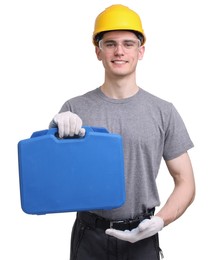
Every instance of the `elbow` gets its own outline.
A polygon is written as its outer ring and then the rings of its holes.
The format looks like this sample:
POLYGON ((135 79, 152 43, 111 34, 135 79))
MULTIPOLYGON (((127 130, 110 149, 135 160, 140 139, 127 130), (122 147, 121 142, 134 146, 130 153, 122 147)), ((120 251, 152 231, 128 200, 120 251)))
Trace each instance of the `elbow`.
POLYGON ((192 190, 191 200, 190 201, 189 205, 192 204, 195 199, 196 195, 196 188, 194 183, 194 186, 192 190))

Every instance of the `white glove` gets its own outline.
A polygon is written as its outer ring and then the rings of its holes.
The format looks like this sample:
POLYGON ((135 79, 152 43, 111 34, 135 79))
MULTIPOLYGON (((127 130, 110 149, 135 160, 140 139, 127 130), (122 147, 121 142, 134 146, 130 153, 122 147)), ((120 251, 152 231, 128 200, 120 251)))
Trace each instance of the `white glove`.
POLYGON ((78 135, 82 137, 85 135, 85 129, 80 127, 82 127, 82 122, 81 118, 77 115, 69 111, 65 112, 63 112, 56 115, 53 120, 57 126, 58 127, 59 137, 61 138, 69 136, 71 137, 75 135, 78 135))
POLYGON ((131 230, 124 230, 124 231, 113 229, 108 229, 104 232, 109 235, 117 238, 121 240, 124 240, 129 242, 134 243, 138 241, 152 236, 159 232, 159 231, 163 229, 164 225, 164 223, 163 219, 157 216, 152 216, 151 219, 146 219, 141 222, 138 226, 137 228, 131 230))

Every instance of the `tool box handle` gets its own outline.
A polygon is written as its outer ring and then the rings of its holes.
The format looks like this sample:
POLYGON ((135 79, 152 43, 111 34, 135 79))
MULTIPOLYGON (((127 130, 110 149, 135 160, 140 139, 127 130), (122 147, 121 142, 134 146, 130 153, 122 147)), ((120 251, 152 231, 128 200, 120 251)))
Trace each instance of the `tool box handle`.
MULTIPOLYGON (((31 136, 31 138, 37 137, 45 135, 53 135, 57 137, 58 139, 58 129, 56 128, 52 128, 44 130, 34 132, 31 136)), ((85 129, 85 136, 92 132, 109 133, 107 129, 103 127, 97 127, 86 126, 82 127, 85 129)), ((72 138, 70 139, 77 138, 81 138, 83 137, 75 136, 74 137, 67 137, 62 139, 66 139, 68 138, 68 139, 72 138)))

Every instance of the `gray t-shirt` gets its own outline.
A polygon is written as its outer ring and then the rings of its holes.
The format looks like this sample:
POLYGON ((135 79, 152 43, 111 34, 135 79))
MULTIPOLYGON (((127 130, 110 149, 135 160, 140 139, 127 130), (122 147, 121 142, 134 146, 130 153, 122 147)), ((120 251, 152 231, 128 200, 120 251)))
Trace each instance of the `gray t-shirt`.
MULTIPOLYGON (((105 127, 109 132, 122 135, 124 148, 124 160, 126 187, 126 201, 124 205, 119 208, 110 210, 98 210, 93 212, 103 217, 111 219, 123 219, 132 218, 143 212, 146 208, 152 208, 160 205, 160 201, 156 183, 156 179, 162 158, 166 160, 174 159, 194 146, 190 138, 183 121, 176 109, 172 104, 149 93, 140 88, 138 92, 132 97, 124 99, 113 99, 106 96, 101 92, 100 87, 81 96, 75 97, 65 102, 60 111, 61 112, 70 111, 77 114, 82 120, 84 125, 88 126, 105 127)), ((51 121, 50 127, 54 126, 51 121)))

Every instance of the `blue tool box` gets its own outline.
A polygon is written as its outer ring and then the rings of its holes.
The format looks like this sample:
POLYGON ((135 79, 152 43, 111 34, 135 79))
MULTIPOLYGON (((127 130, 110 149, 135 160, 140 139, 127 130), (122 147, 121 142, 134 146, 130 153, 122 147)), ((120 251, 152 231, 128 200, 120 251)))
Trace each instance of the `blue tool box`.
POLYGON ((125 200, 125 190, 124 167, 122 136, 110 133, 104 128, 86 126, 86 133, 84 137, 59 139, 56 128, 34 132, 30 138, 18 142, 18 157, 21 206, 23 211, 28 214, 41 214, 79 211, 117 208, 124 204, 125 200))

